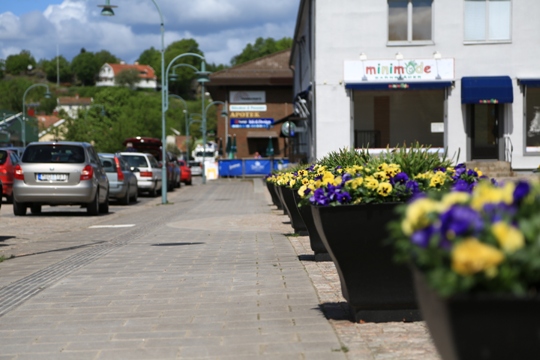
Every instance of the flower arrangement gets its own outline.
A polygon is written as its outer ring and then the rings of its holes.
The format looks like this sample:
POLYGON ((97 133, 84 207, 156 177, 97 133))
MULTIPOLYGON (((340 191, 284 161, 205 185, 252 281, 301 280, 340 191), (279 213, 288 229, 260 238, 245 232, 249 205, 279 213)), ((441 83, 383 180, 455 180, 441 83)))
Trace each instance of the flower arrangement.
POLYGON ((478 180, 484 177, 480 171, 467 169, 463 163, 452 167, 452 161, 446 158, 446 153, 441 156, 435 152, 430 152, 428 148, 416 147, 389 149, 378 156, 370 156, 365 149, 352 155, 347 151, 341 151, 330 155, 316 164, 302 170, 289 175, 293 180, 288 182, 295 188, 302 199, 300 205, 311 204, 321 206, 334 206, 338 205, 398 202, 404 202, 418 194, 431 190, 446 190, 452 188, 471 189, 478 180))
POLYGON ((493 293, 509 293, 521 295, 540 289, 540 183, 523 181, 498 184, 492 181, 480 181, 473 189, 456 186, 453 191, 432 193, 416 198, 409 203, 398 208, 400 219, 388 225, 396 254, 396 261, 411 264, 423 273, 431 287, 443 297, 462 293, 488 292, 493 293))

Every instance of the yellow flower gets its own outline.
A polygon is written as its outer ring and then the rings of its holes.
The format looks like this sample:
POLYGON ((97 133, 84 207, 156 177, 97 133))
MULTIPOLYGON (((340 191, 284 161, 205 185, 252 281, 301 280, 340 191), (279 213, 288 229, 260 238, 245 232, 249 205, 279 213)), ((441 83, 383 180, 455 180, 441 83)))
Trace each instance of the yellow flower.
POLYGON ((515 188, 515 182, 509 182, 505 183, 503 187, 497 187, 492 184, 488 181, 480 181, 477 185, 473 194, 471 202, 471 207, 478 211, 482 209, 486 204, 497 204, 502 202, 506 204, 511 204, 513 201, 513 192, 515 188))
POLYGON ((333 184, 334 182, 335 177, 334 176, 331 172, 325 171, 323 174, 322 183, 325 185, 329 184, 333 184))
POLYGON ((384 183, 380 183, 377 189, 377 193, 382 196, 385 197, 389 196, 391 193, 393 188, 391 184, 386 182, 382 182, 384 183))
POLYGON ((438 209, 438 205, 436 201, 432 199, 426 198, 420 198, 407 206, 405 217, 402 223, 402 230, 406 235, 410 235, 414 232, 425 227, 429 224, 428 214, 438 209))
POLYGON ((363 177, 358 177, 348 181, 346 184, 347 184, 354 190, 355 190, 359 187, 362 186, 363 182, 363 177))
POLYGON ((487 276, 494 277, 497 273, 497 267, 504 259, 504 254, 499 250, 492 246, 482 243, 476 239, 471 237, 456 245, 453 250, 451 255, 452 259, 452 269, 457 273, 461 275, 468 276, 481 272, 485 272, 487 276))
POLYGON ((480 177, 483 176, 483 172, 477 168, 474 168, 474 170, 477 174, 479 178, 480 177))
POLYGON ((375 190, 378 188, 379 182, 379 181, 372 176, 369 176, 365 178, 364 182, 364 186, 370 190, 375 190))
POLYGON ((431 177, 429 186, 432 187, 437 187, 444 184, 446 177, 445 173, 441 172, 442 171, 438 171, 431 177))
POLYGON ((500 221, 492 225, 492 231, 501 247, 505 252, 512 253, 522 248, 525 244, 525 240, 523 235, 520 230, 504 222, 500 221))
POLYGON ((378 171, 373 174, 373 177, 380 181, 387 180, 388 178, 386 171, 378 171))
POLYGON ((442 198, 440 211, 445 211, 455 204, 463 204, 468 202, 470 198, 470 194, 465 192, 460 192, 454 191, 456 192, 451 192, 447 194, 442 198))

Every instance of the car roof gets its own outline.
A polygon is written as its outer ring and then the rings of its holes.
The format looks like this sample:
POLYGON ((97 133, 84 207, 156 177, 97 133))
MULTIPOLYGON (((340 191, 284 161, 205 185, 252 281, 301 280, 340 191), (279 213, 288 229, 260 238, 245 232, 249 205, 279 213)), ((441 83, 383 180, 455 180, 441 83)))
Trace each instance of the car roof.
POLYGON ((153 156, 153 155, 149 153, 137 152, 120 152, 120 155, 125 156, 135 155, 140 156, 140 155, 149 156, 153 156))
POLYGON ((26 146, 46 145, 67 145, 80 146, 84 146, 86 147, 93 146, 89 143, 85 142, 65 141, 42 141, 38 142, 32 142, 26 146))

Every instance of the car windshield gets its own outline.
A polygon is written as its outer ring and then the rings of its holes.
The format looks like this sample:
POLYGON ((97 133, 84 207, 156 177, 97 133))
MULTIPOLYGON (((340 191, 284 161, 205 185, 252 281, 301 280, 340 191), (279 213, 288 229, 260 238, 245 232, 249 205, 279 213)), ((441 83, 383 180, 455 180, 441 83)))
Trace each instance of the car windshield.
POLYGON ((148 163, 145 156, 139 155, 123 155, 125 160, 126 160, 130 167, 148 167, 148 163))
POLYGON ((39 145, 29 146, 24 153, 22 161, 26 163, 85 163, 85 157, 84 150, 81 146, 69 145, 51 144, 53 145, 39 145))
POLYGON ((203 151, 200 151, 196 152, 196 157, 203 157, 203 153, 204 155, 204 157, 214 157, 215 155, 216 154, 212 151, 208 151, 204 152, 203 151))

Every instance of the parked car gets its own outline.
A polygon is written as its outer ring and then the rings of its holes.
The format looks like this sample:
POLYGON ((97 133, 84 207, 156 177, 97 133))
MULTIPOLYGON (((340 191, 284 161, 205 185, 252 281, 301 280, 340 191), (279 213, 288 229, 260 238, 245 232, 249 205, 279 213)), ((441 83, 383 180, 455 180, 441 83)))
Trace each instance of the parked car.
POLYGON ((25 215, 29 206, 33 214, 41 213, 42 205, 80 205, 86 208, 89 215, 96 215, 109 212, 109 182, 96 152, 91 144, 84 142, 52 141, 54 142, 32 142, 26 148, 20 161, 15 167, 13 191, 13 211, 16 216, 25 215))
POLYGON ((164 166, 166 166, 167 182, 167 191, 173 191, 175 187, 175 173, 174 166, 170 152, 166 152, 166 159, 163 161, 162 147, 162 143, 160 139, 156 138, 136 136, 138 137, 129 138, 124 140, 123 145, 126 146, 127 152, 133 152, 133 150, 139 152, 152 154, 157 161, 164 166))
MULTIPOLYGON (((2 188, 3 188, 1 179, 0 182, 0 194, 2 192, 2 188)), ((1 208, 2 203, 0 200, 0 210, 1 208)))
POLYGON ((170 166, 170 171, 174 174, 173 178, 172 176, 173 182, 171 186, 175 188, 180 188, 181 186, 181 170, 179 165, 178 164, 178 159, 176 155, 170 152, 167 152, 168 162, 168 166, 170 166))
POLYGON ((157 196, 162 189, 162 168, 154 156, 150 153, 134 152, 121 152, 120 154, 127 162, 134 174, 136 175, 138 183, 138 189, 139 193, 148 192, 150 196, 157 196))
POLYGON ((25 148, 23 147, 6 146, 4 147, 0 147, 0 150, 7 150, 14 151, 19 159, 21 158, 25 148))
POLYGON ((192 173, 190 168, 185 160, 177 160, 179 167, 181 171, 181 182, 182 182, 187 185, 191 185, 192 183, 192 173))
POLYGON ((189 168, 190 166, 192 176, 202 176, 202 163, 198 161, 189 161, 189 168))
POLYGON ((19 163, 19 159, 15 150, 7 149, 0 149, 0 180, 3 184, 3 189, 0 193, 0 203, 2 197, 5 197, 8 203, 12 203, 13 199, 13 186, 15 166, 19 163))
POLYGON ((137 202, 138 198, 138 181, 136 175, 131 170, 127 162, 120 154, 106 153, 99 153, 98 155, 109 181, 109 198, 113 198, 123 205, 129 205, 130 202, 137 202))

